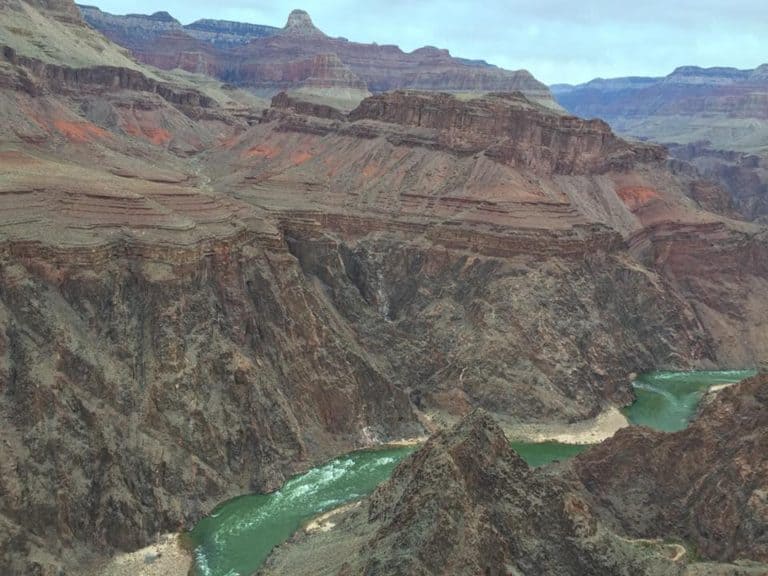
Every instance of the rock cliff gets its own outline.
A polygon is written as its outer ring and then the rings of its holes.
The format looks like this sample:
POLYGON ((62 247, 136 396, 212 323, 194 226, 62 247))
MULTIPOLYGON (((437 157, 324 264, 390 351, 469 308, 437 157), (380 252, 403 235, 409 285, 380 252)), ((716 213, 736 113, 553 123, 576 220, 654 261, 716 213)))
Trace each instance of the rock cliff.
POLYGON ((765 531, 768 526, 766 474, 768 439, 768 378, 763 375, 711 396, 689 430, 668 434, 637 427, 622 429, 612 438, 578 456, 572 464, 532 470, 514 452, 495 421, 480 410, 470 414, 451 430, 435 434, 422 448, 399 465, 392 477, 358 506, 336 512, 325 531, 302 531, 274 551, 258 574, 325 574, 342 576, 388 574, 516 574, 640 574, 694 576, 758 576, 768 570, 765 531))
MULTIPOLYGON (((405 88, 462 92, 519 91, 549 106, 557 108, 547 88, 526 71, 508 71, 496 67, 452 57, 446 50, 428 47, 405 53, 395 46, 357 43, 327 36, 315 26, 306 11, 296 9, 289 15, 286 25, 281 29, 238 24, 233 39, 232 25, 219 24, 202 26, 198 23, 183 27, 177 22, 159 22, 151 17, 137 16, 115 16, 88 6, 81 6, 84 18, 95 28, 117 43, 129 49, 141 61, 166 69, 181 68, 189 71, 210 74, 224 81, 246 87, 264 96, 271 96, 282 90, 294 90, 311 77, 306 65, 320 55, 333 54, 358 78, 349 88, 357 89, 356 83, 364 82, 373 93, 405 88)), ((355 104, 365 96, 358 94, 355 104)))
POLYGON ((668 558, 664 545, 635 543, 610 531, 597 517, 580 483, 572 478, 531 470, 512 449, 498 425, 486 413, 473 412, 454 428, 431 438, 424 447, 399 465, 391 479, 378 488, 359 508, 333 518, 335 525, 329 532, 301 535, 276 550, 259 573, 264 576, 281 574, 398 575, 474 575, 478 574, 555 575, 680 574, 680 568, 668 558))
POLYGON ((595 497, 600 515, 615 522, 632 535, 646 537, 675 537, 691 544, 705 558, 727 561, 744 558, 768 562, 768 543, 766 536, 768 517, 768 378, 763 374, 720 392, 705 402, 701 412, 688 429, 674 434, 665 434, 634 427, 619 431, 614 437, 577 458, 575 468, 590 493, 595 497))
POLYGON ((764 65, 752 70, 740 70, 732 68, 701 68, 693 66, 681 67, 663 78, 635 78, 599 79, 577 86, 552 86, 558 101, 574 115, 603 118, 618 132, 671 145, 672 155, 693 165, 705 178, 714 179, 731 196, 733 208, 743 217, 752 220, 765 217, 768 180, 765 168, 768 155, 768 81, 764 65))
MULTIPOLYGON (((544 107, 527 91, 478 98, 408 91, 370 97, 349 113, 295 93, 278 96, 267 109, 251 95, 203 76, 147 68, 69 14, 72 7, 8 0, 2 4, 0 78, 0 441, 0 572, 56 574, 113 552, 145 546, 157 533, 186 526, 222 499, 246 491, 276 488, 286 476, 342 451, 420 433, 434 421, 457 419, 482 405, 511 425, 532 422, 574 422, 632 400, 629 373, 655 368, 754 364, 767 357, 765 228, 706 211, 688 196, 700 176, 667 169, 662 147, 622 141, 601 121, 584 121, 544 107)), ((335 90, 339 79, 361 91, 365 66, 390 74, 360 51, 357 65, 335 49, 302 55, 290 79, 335 90)), ((435 48, 408 55, 380 46, 371 52, 410 65, 422 60, 513 77, 478 63, 455 62, 435 48)), ((295 42, 291 34, 276 34, 258 41, 281 54, 295 42)), ((150 20, 171 30, 174 21, 161 13, 150 20)))

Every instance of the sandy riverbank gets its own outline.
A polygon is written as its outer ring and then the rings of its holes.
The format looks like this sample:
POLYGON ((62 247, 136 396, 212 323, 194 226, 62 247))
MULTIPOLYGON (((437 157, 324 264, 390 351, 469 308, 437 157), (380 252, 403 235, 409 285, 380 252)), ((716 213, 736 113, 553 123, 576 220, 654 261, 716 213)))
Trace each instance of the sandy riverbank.
POLYGON ((360 500, 337 507, 316 517, 303 528, 306 533, 322 532, 326 532, 334 528, 336 524, 333 519, 341 514, 354 509, 361 505, 361 501, 360 500))
POLYGON ((708 388, 706 392, 707 394, 716 393, 722 390, 733 386, 739 382, 732 382, 714 385, 708 388))
POLYGON ((187 576, 192 566, 192 558, 189 552, 182 547, 177 534, 167 534, 159 537, 156 543, 136 551, 117 555, 98 567, 87 572, 82 576, 187 576))
POLYGON ((618 408, 612 407, 592 419, 573 423, 544 423, 538 424, 510 422, 506 417, 496 415, 510 441, 519 442, 530 442, 534 443, 552 441, 567 444, 596 444, 614 435, 619 429, 629 426, 630 422, 618 408))

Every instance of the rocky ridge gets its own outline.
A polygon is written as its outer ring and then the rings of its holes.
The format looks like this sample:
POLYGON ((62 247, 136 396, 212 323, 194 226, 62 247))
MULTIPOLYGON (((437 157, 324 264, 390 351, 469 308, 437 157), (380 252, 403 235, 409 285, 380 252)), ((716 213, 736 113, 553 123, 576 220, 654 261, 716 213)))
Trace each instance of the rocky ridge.
POLYGON ((705 178, 717 181, 730 197, 729 205, 723 207, 726 214, 731 210, 743 217, 752 220, 765 218, 768 183, 765 167, 768 156, 768 64, 752 69, 681 67, 663 78, 637 78, 597 79, 579 86, 557 85, 552 87, 559 102, 571 112, 579 116, 604 118, 617 132, 670 145, 671 155, 680 160, 689 163, 705 178))
MULTIPOLYGON (((406 54, 395 46, 357 43, 327 36, 314 25, 309 15, 304 10, 293 10, 283 28, 250 37, 247 43, 226 45, 211 38, 200 37, 200 26, 181 27, 177 22, 158 22, 150 17, 114 16, 91 7, 80 7, 86 20, 112 40, 130 50, 141 61, 165 69, 181 68, 188 71, 208 74, 227 82, 248 88, 263 96, 271 97, 281 90, 294 90, 310 78, 306 63, 311 63, 319 55, 333 55, 356 76, 349 88, 357 89, 359 82, 364 82, 368 90, 379 92, 402 88, 467 92, 479 92, 520 90, 529 97, 556 108, 548 89, 525 71, 510 71, 453 57, 445 50, 427 47, 406 54)), ((350 110, 362 97, 346 107, 350 110)))
MULTIPOLYGON (((420 450, 399 465, 392 477, 357 507, 334 514, 332 527, 324 532, 298 533, 290 542, 277 547, 258 574, 263 576, 282 574, 356 575, 505 574, 525 575, 630 574, 676 575, 711 574, 758 574, 767 566, 754 563, 741 565, 694 562, 681 544, 664 543, 666 525, 656 527, 653 534, 662 538, 635 538, 625 532, 635 517, 618 526, 600 516, 601 508, 569 468, 530 469, 511 447, 497 423, 485 413, 476 410, 451 429, 434 435, 420 450)), ((625 444, 620 451, 608 444, 587 452, 583 458, 584 470, 591 470, 588 460, 600 469, 609 469, 602 458, 609 454, 628 463, 638 448, 625 444)), ((678 477, 670 473, 657 487, 662 490, 677 484, 678 477)), ((612 494, 618 506, 625 494, 633 494, 626 484, 612 494)), ((744 534, 743 543, 758 543, 759 534, 744 534)), ((765 517, 754 523, 754 529, 765 528, 765 517)), ((663 453, 663 447, 649 449, 649 455, 663 453)), ((717 472, 710 475, 727 479, 731 476, 717 472)), ((738 421, 726 412, 720 418, 738 421)), ((668 443, 678 445, 680 440, 670 437, 668 443)), ((720 487, 724 494, 734 482, 720 487)), ((704 550, 704 557, 712 557, 711 550, 704 550)))
POLYGON ((612 438, 575 459, 575 469, 596 502, 599 515, 635 537, 677 538, 692 545, 703 558, 722 561, 745 559, 768 562, 768 541, 765 536, 768 518, 768 378, 763 374, 717 393, 705 402, 700 413, 688 429, 672 434, 659 433, 645 428, 634 427, 621 430, 612 438))

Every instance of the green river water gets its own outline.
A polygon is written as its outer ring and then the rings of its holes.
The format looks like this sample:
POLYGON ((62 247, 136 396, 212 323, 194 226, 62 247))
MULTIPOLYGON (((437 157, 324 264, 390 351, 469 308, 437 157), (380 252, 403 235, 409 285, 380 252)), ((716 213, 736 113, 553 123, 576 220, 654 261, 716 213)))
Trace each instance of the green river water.
MULTIPOLYGON (((201 576, 250 576, 266 558, 273 547, 287 539, 308 520, 325 511, 367 495, 379 484, 388 478, 399 461, 415 450, 412 446, 351 453, 328 462, 290 480, 278 491, 270 494, 247 495, 225 502, 214 510, 211 515, 201 520, 187 536, 195 555, 196 575, 201 576)), ((685 428, 707 388, 714 385, 736 381, 754 375, 754 371, 721 371, 717 372, 656 372, 640 376, 634 384, 637 401, 624 411, 631 423, 668 431, 675 431, 685 428)), ((546 442, 542 443, 512 443, 512 447, 532 466, 539 466, 574 456, 589 447, 546 442)))
POLYGON ((636 402, 623 410, 631 423, 669 432, 679 431, 686 428, 706 390, 712 386, 738 381, 756 375, 755 370, 732 370, 726 371, 676 372, 655 372, 642 375, 633 383, 636 397, 636 402))

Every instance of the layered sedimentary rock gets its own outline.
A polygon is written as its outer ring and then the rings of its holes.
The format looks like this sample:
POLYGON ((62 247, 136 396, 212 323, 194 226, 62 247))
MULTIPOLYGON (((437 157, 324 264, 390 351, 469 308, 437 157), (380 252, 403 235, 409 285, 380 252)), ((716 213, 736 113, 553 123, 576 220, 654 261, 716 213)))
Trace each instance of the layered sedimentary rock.
POLYGON ((746 219, 765 221, 768 214, 768 154, 760 153, 748 153, 731 150, 713 149, 711 144, 706 142, 670 146, 671 154, 676 158, 695 167, 698 172, 710 181, 718 183, 728 194, 729 206, 725 206, 720 201, 713 207, 719 212, 726 211, 730 208, 746 219))
POLYGON ((307 78, 300 83, 291 93, 301 99, 320 103, 344 110, 349 110, 355 107, 361 101, 371 95, 367 88, 366 84, 355 75, 338 58, 335 54, 319 54, 311 61, 311 70, 307 78))
MULTIPOLYGON (((265 96, 271 96, 280 91, 296 89, 314 77, 308 64, 321 55, 334 55, 357 77, 344 88, 358 90, 362 81, 373 93, 404 88, 466 92, 478 92, 519 90, 548 105, 556 107, 547 88, 526 71, 507 71, 484 63, 454 58, 446 51, 429 46, 405 54, 397 46, 354 43, 341 38, 330 38, 317 28, 304 10, 293 10, 284 28, 272 30, 254 30, 247 43, 220 41, 217 36, 203 36, 199 25, 193 24, 185 27, 164 18, 159 23, 156 15, 147 17, 110 15, 92 7, 82 6, 83 15, 90 24, 114 41, 127 48, 142 61, 166 69, 178 68, 212 75, 224 81, 247 87, 265 96)), ((355 104, 365 96, 352 92, 357 97, 355 104)), ((237 35, 249 33, 238 30, 237 35)))
MULTIPOLYGON (((673 121, 666 130, 677 130, 674 120, 681 117, 690 117, 693 125, 698 121, 702 128, 706 126, 705 115, 710 115, 710 130, 717 131, 717 120, 768 119, 767 97, 768 64, 752 70, 739 70, 732 68, 701 68, 693 66, 681 67, 663 78, 636 78, 598 79, 578 86, 556 85, 553 89, 562 105, 574 113, 586 117, 598 117, 608 120, 619 130, 657 138, 659 134, 654 128, 654 121, 666 116, 673 121), (648 133, 642 134, 643 126, 647 127, 648 133)), ((731 134, 731 143, 748 147, 749 142, 731 134)), ((667 140, 688 143, 690 138, 677 139, 670 132, 667 140)), ((763 139, 753 132, 754 145, 762 145, 763 139)), ((683 133, 692 133, 689 126, 683 133)))
POLYGON ((688 429, 670 435, 636 427, 621 430, 612 438, 577 458, 575 468, 585 485, 596 500, 600 516, 618 525, 628 533, 637 537, 675 537, 691 544, 705 558, 726 561, 749 559, 768 562, 768 541, 765 536, 768 525, 768 377, 763 374, 722 391, 705 403, 699 415, 688 429))
MULTIPOLYGON (((471 99, 431 93, 400 92, 371 98, 349 113, 287 93, 263 111, 251 96, 202 77, 144 67, 69 14, 71 4, 53 8, 11 0, 3 5, 0 75, 0 415, 2 422, 2 570, 13 573, 70 571, 83 560, 144 545, 160 531, 177 530, 236 492, 276 488, 286 476, 341 451, 422 432, 430 417, 454 419, 481 404, 510 423, 579 420, 632 400, 629 373, 653 368, 754 364, 766 356, 764 228, 707 211, 689 195, 699 176, 667 169, 662 148, 620 140, 602 123, 559 114, 518 93, 471 99)), ((334 50, 302 57, 319 84, 364 77, 334 50)), ((267 38, 278 52, 297 40, 287 32, 267 38)), ((307 18, 296 16, 291 27, 308 34, 307 18)))
POLYGON ((765 167, 768 156, 768 64, 752 70, 739 70, 731 68, 700 68, 692 66, 680 67, 664 78, 621 78, 605 80, 599 79, 578 86, 558 85, 552 87, 559 102, 572 113, 586 117, 597 117, 607 120, 618 132, 670 144, 672 155, 693 165, 703 177, 717 181, 730 195, 733 207, 741 216, 751 220, 765 217, 768 180, 765 167))

